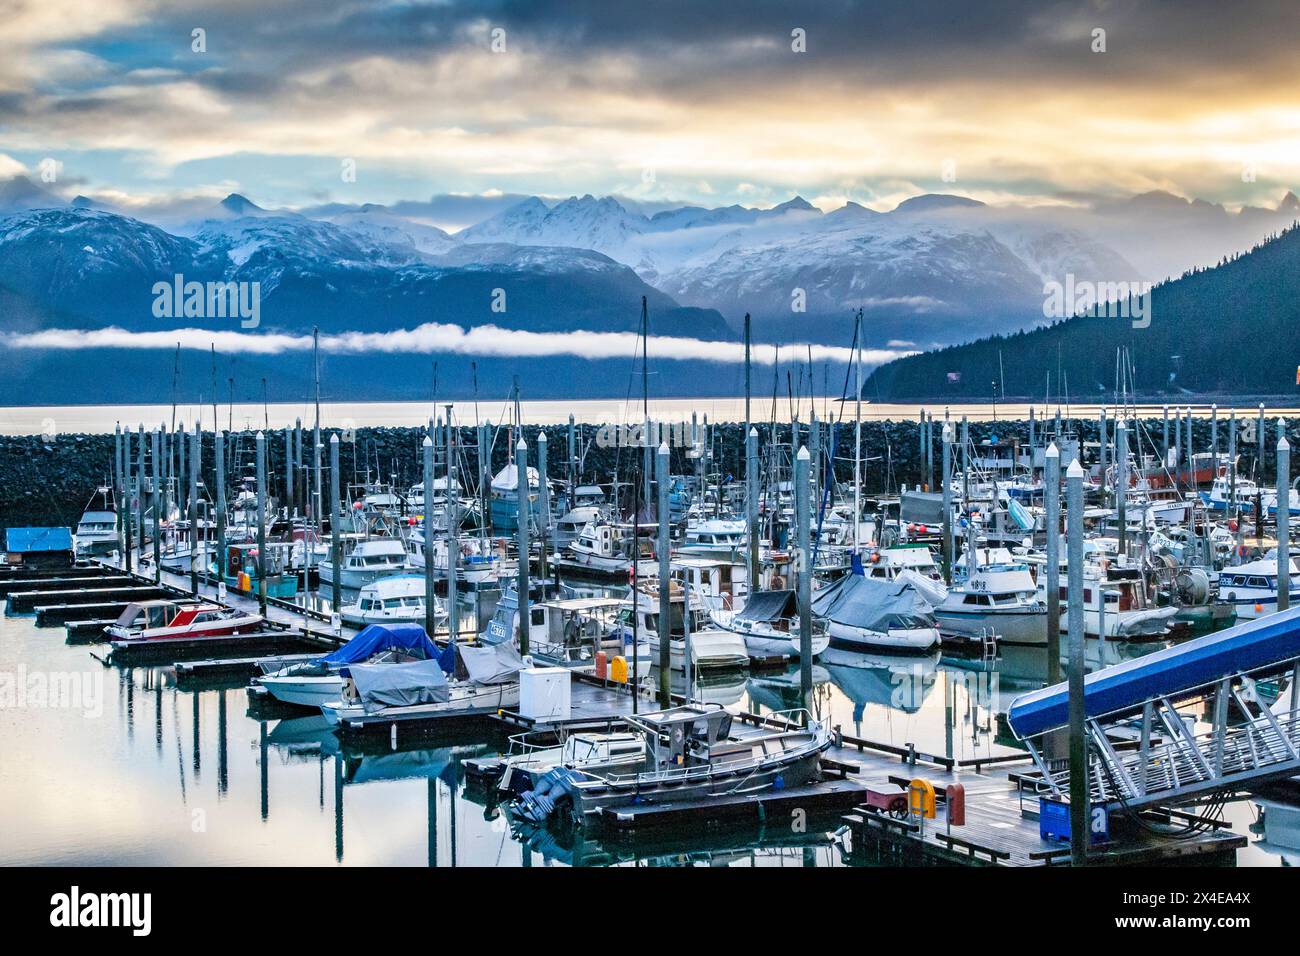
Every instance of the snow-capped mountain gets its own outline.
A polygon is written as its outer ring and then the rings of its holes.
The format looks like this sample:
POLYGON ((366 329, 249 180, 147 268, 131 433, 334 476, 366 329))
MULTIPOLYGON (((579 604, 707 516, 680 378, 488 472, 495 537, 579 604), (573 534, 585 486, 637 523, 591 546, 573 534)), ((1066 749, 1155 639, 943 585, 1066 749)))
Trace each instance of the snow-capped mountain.
POLYGON ((419 252, 434 255, 445 253, 457 245, 457 240, 438 227, 393 214, 381 206, 368 204, 356 210, 349 210, 328 216, 326 220, 370 241, 392 246, 409 246, 419 252))

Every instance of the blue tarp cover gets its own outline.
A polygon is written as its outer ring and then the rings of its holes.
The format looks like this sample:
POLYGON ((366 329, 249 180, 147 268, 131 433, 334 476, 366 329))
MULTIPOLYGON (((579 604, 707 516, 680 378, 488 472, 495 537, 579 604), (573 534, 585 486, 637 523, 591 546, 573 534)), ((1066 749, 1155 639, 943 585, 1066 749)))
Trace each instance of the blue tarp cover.
POLYGON ((26 553, 71 550, 73 546, 70 528, 60 528, 12 527, 6 531, 6 551, 18 553, 26 553))
MULTIPOLYGON (((1254 671, 1300 657, 1300 606, 1248 622, 1091 673, 1084 680, 1085 715, 1088 719, 1137 710, 1144 702, 1163 696, 1177 702, 1178 698, 1192 696, 1196 689, 1236 673, 1254 671)), ((1007 713, 1008 723, 1016 737, 1024 740, 1068 725, 1068 682, 1064 682, 1015 697, 1007 713)))
POLYGON ((368 626, 340 648, 320 659, 321 663, 336 664, 352 664, 364 661, 377 654, 387 650, 408 650, 412 656, 430 659, 437 657, 439 652, 422 627, 416 624, 404 624, 384 625, 375 624, 368 626))

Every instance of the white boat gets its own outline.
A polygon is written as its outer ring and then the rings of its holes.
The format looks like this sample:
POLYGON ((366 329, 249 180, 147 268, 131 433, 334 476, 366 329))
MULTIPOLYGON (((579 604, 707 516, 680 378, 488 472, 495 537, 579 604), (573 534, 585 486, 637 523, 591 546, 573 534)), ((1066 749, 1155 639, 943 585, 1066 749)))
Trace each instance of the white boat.
MULTIPOLYGON (((490 585, 499 578, 501 559, 492 549, 491 540, 475 537, 459 537, 457 541, 457 578, 461 582, 477 586, 490 585)), ((426 563, 424 529, 417 526, 406 539, 407 564, 412 570, 423 571, 426 563)), ((435 577, 446 578, 448 570, 448 539, 444 536, 436 539, 433 543, 432 565, 435 577)))
MULTIPOLYGON (((692 605, 690 612, 689 630, 686 626, 685 597, 679 585, 670 588, 670 665, 673 670, 685 670, 688 636, 691 662, 694 670, 734 668, 748 666, 749 654, 743 635, 713 626, 709 620, 707 607, 692 605)), ((660 649, 659 631, 659 591, 656 585, 642 585, 636 596, 635 607, 632 597, 622 599, 615 634, 625 643, 636 640, 638 658, 658 662, 660 649)))
POLYGON ((576 540, 587 525, 600 520, 604 514, 603 508, 598 506, 580 506, 566 512, 556 521, 554 529, 554 538, 555 546, 560 549, 565 549, 576 540))
POLYGON ((965 582, 950 589, 943 602, 933 609, 941 630, 976 640, 991 631, 1003 643, 1045 647, 1047 638, 1047 607, 1044 599, 1040 599, 1035 582, 1025 562, 1006 561, 987 565, 978 565, 965 582))
MULTIPOLYGON (((416 575, 402 574, 379 579, 360 589, 357 602, 339 607, 340 616, 344 622, 356 626, 376 624, 410 623, 423 624, 426 620, 425 579, 416 575)), ((444 603, 435 596, 434 629, 446 623, 448 615, 444 603)))
MULTIPOLYGON (((765 658, 785 656, 795 659, 799 658, 801 650, 799 613, 796 592, 792 590, 761 591, 751 595, 741 611, 712 610, 709 617, 718 628, 742 635, 749 656, 756 658, 765 658)), ((811 647, 812 655, 815 659, 829 646, 830 637, 821 621, 814 621, 811 647)))
POLYGON ((153 642, 215 640, 251 635, 261 630, 264 620, 261 615, 209 603, 179 603, 170 599, 129 603, 114 623, 106 628, 105 632, 115 647, 153 642))
POLYGON ((906 580, 887 580, 849 573, 813 595, 813 613, 826 620, 826 628, 832 642, 852 649, 885 648, 903 651, 925 651, 939 643, 940 635, 929 605, 913 585, 906 580))
POLYGON ((323 705, 321 711, 331 724, 348 729, 362 730, 366 718, 379 718, 383 722, 411 720, 424 721, 493 713, 500 709, 518 706, 520 694, 518 673, 524 664, 511 644, 474 647, 457 643, 458 664, 470 675, 464 679, 448 679, 438 659, 396 664, 356 664, 349 666, 340 697, 323 705))
POLYGON ((337 577, 342 588, 358 590, 378 579, 403 573, 406 569, 406 553, 401 539, 384 537, 358 540, 349 552, 343 557, 340 569, 336 569, 332 558, 322 561, 318 568, 322 590, 332 586, 337 577))
MULTIPOLYGON (((1218 591, 1219 599, 1231 605, 1235 610, 1239 620, 1254 619, 1277 611, 1277 600, 1278 566, 1275 548, 1270 557, 1225 568, 1218 572, 1218 591)), ((1300 580, 1294 559, 1289 562, 1289 595, 1300 595, 1300 580)))
POLYGON ((746 521, 742 520, 722 519, 706 519, 689 525, 685 533, 685 539, 676 552, 683 556, 710 557, 725 558, 743 552, 747 545, 746 521))
POLYGON ((275 698, 285 703, 317 708, 340 699, 344 684, 343 670, 354 664, 364 662, 372 664, 397 663, 438 658, 439 651, 421 627, 412 625, 390 626, 381 625, 367 628, 331 654, 269 670, 253 680, 253 685, 262 687, 275 698))
POLYGON ((106 555, 118 549, 117 522, 117 514, 111 511, 86 511, 79 520, 74 538, 75 544, 75 553, 78 558, 106 555))
MULTIPOLYGON (((1086 637, 1122 640, 1154 639, 1166 634, 1180 608, 1172 606, 1156 607, 1149 605, 1141 573, 1138 568, 1114 564, 1093 552, 1099 559, 1085 560, 1083 571, 1083 616, 1086 637)), ((1068 627, 1068 569, 1063 556, 1059 578, 1061 616, 1060 621, 1061 634, 1066 634, 1068 627)), ((1046 601, 1046 574, 1040 573, 1037 588, 1041 600, 1046 601)))
MULTIPOLYGON (((628 574, 632 569, 634 553, 637 559, 637 574, 644 575, 653 573, 656 564, 651 558, 653 542, 648 533, 634 537, 632 525, 598 519, 587 524, 566 550, 572 562, 583 567, 606 574, 628 574)), ((654 530, 647 527, 647 532, 654 530)))
POLYGON ((555 733, 547 732, 538 743, 530 733, 511 737, 510 752, 502 759, 503 771, 498 783, 498 790, 520 794, 531 789, 543 774, 559 766, 574 769, 634 769, 643 764, 647 755, 643 735, 628 732, 598 733, 577 732, 567 735, 560 744, 551 743, 555 733))

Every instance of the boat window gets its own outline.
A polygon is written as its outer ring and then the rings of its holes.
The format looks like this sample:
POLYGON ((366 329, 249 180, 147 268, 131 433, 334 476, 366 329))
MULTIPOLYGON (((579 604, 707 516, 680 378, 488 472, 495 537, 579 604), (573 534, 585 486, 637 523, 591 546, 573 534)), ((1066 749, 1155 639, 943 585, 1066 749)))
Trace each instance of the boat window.
POLYGON ((537 608, 533 608, 530 615, 532 626, 538 626, 545 623, 545 613, 543 609, 537 608))
POLYGON ((383 601, 383 606, 386 608, 398 608, 402 606, 402 602, 401 598, 390 598, 383 601))
POLYGON ((1252 576, 1247 579, 1247 584, 1252 587, 1267 588, 1270 586, 1269 582, 1266 578, 1257 576, 1252 576))

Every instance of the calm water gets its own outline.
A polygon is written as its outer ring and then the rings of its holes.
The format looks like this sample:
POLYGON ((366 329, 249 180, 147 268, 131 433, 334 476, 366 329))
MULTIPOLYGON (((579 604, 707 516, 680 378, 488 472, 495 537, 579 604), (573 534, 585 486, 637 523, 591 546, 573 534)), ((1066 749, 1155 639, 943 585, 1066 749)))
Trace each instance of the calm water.
MULTIPOLYGON (((742 832, 701 846, 696 840, 627 850, 540 833, 513 835, 504 817, 466 786, 461 760, 503 749, 503 738, 479 736, 435 741, 411 751, 344 752, 320 718, 296 712, 257 720, 243 688, 181 690, 170 668, 106 668, 95 657, 103 648, 65 644, 63 629, 37 629, 30 617, 0 617, 0 673, 25 681, 58 674, 77 675, 91 692, 79 707, 0 707, 0 819, 4 820, 0 864, 97 864, 464 865, 497 866, 631 863, 770 866, 841 865, 839 851, 817 832, 800 838, 742 832)), ((1035 685, 1039 660, 1006 656, 996 671, 930 657, 902 658, 831 651, 815 667, 817 709, 849 733, 960 758, 1011 752, 998 716, 1015 694, 1035 685)), ((797 704, 798 672, 709 682, 698 695, 734 709, 780 710, 797 704)), ((1277 865, 1282 858, 1251 833, 1252 846, 1238 855, 1241 864, 1277 865)), ((1257 816, 1256 804, 1241 801, 1227 810, 1239 831, 1246 832, 1257 816)), ((1106 645, 1105 662, 1112 663, 1128 652, 1106 645)), ((1097 648, 1089 649, 1091 665, 1101 661, 1097 648)))
MULTIPOLYGON (((173 421, 171 405, 85 406, 40 406, 0 408, 0 434, 19 435, 47 433, 64 434, 112 432, 116 423, 152 426, 173 421)), ((578 423, 632 424, 644 419, 641 401, 614 398, 595 400, 522 402, 523 421, 540 425, 565 424, 572 413, 578 423)), ((430 416, 446 414, 441 403, 435 411, 430 402, 322 403, 322 427, 416 426, 427 422, 430 416)), ((945 408, 956 418, 966 414, 973 421, 1027 418, 1031 407, 1041 416, 1043 404, 945 404, 941 401, 924 404, 888 404, 863 402, 863 420, 916 420, 922 408, 941 414, 945 408)), ((263 427, 282 428, 300 419, 305 423, 315 422, 314 405, 303 403, 250 404, 220 405, 217 412, 221 426, 236 429, 263 427)), ((740 398, 652 399, 649 404, 650 417, 661 422, 688 421, 693 413, 714 422, 744 421, 744 399, 740 398)), ((504 402, 455 402, 454 415, 463 423, 486 419, 495 422, 508 421, 512 408, 504 402)), ((192 424, 197 418, 205 428, 212 428, 213 407, 188 404, 178 406, 174 420, 192 424)), ((769 421, 774 413, 770 397, 753 399, 751 410, 754 420, 769 421)), ((825 419, 840 417, 838 399, 816 398, 817 413, 825 419)), ((1101 406, 1077 404, 1062 409, 1062 415, 1095 418, 1101 406)), ((783 397, 774 408, 777 419, 789 422, 793 405, 783 397)), ((1161 417, 1162 405, 1138 406, 1138 414, 1144 417, 1161 417)), ((1237 409, 1242 417, 1256 414, 1257 406, 1244 405, 1237 409)), ((1190 404, 1197 415, 1209 414, 1209 404, 1190 404)), ((1297 409, 1270 409, 1270 415, 1296 415, 1297 409)), ((802 418, 807 421, 809 399, 803 399, 802 418)), ((1232 407, 1222 404, 1218 410, 1225 419, 1232 407)), ((851 406, 843 412, 846 418, 854 413, 851 406)))

